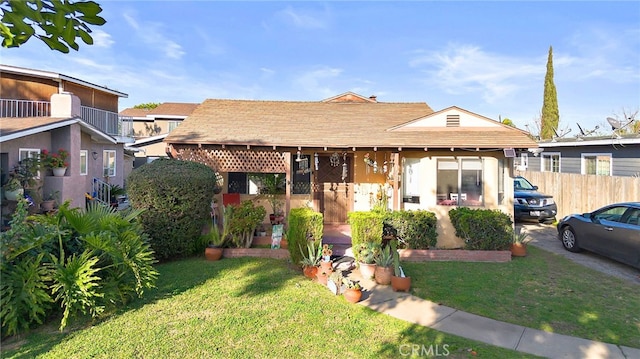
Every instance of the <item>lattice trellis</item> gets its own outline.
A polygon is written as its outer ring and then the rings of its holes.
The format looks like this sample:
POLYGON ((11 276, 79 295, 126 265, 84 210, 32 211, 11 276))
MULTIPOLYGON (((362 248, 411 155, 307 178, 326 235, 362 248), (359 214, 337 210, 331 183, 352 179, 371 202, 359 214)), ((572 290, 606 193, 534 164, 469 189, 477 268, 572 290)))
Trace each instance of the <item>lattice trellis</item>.
POLYGON ((220 172, 242 172, 265 173, 282 173, 286 172, 286 164, 282 153, 274 151, 231 150, 227 149, 219 149, 193 148, 185 147, 176 149, 178 159, 192 161, 202 163, 220 172))

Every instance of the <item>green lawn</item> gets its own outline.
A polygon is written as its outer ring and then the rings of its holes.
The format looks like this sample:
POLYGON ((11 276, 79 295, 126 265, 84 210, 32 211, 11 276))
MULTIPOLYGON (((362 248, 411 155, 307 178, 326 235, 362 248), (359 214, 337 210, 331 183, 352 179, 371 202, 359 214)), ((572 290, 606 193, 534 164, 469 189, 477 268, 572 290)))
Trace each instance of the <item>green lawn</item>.
POLYGON ((552 332, 633 347, 640 348, 640 286, 609 276, 575 263, 563 257, 528 245, 529 256, 515 259, 508 263, 469 263, 447 262, 406 263, 402 266, 412 278, 412 291, 414 295, 461 310, 503 321, 552 332))
POLYGON ((325 288, 305 278, 299 270, 291 268, 285 261, 255 258, 224 259, 216 262, 208 262, 201 257, 159 265, 158 287, 119 312, 100 322, 82 325, 77 323, 64 333, 60 333, 55 329, 58 323, 40 328, 20 338, 12 338, 2 343, 2 358, 209 358, 399 358, 413 346, 448 354, 452 358, 531 358, 531 356, 461 338, 402 321, 347 302, 341 297, 334 296, 325 288))

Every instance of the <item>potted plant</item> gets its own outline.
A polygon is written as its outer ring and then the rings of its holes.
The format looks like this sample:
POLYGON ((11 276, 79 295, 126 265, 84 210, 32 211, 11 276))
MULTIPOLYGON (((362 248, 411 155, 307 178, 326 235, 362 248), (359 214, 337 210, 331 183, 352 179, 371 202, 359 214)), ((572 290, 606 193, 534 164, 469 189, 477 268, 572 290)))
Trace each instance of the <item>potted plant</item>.
POLYGON ((523 257, 527 255, 527 243, 531 241, 532 238, 523 230, 520 230, 519 233, 514 230, 513 237, 513 241, 510 247, 511 252, 513 256, 519 257, 523 257))
POLYGON ((374 278, 376 266, 375 259, 378 254, 380 250, 380 244, 375 242, 364 242, 358 244, 356 248, 355 255, 361 275, 364 279, 370 279, 374 278))
POLYGON ((389 244, 379 251, 378 255, 375 258, 376 267, 375 270, 375 276, 374 276, 376 283, 384 285, 390 284, 392 276, 394 272, 393 265, 393 256, 389 244))
POLYGON ((43 200, 40 206, 41 211, 45 212, 49 212, 53 210, 58 199, 59 191, 53 191, 44 196, 43 200))
POLYGON ((221 233, 217 225, 210 225, 210 231, 205 236, 208 241, 208 245, 205 249, 205 259, 215 261, 220 259, 222 257, 226 236, 221 233))
POLYGON ((317 272, 316 277, 320 283, 327 284, 327 278, 333 271, 333 261, 331 260, 332 250, 332 245, 324 244, 322 247, 321 254, 320 267, 317 272))
POLYGON ((348 278, 343 278, 343 283, 346 288, 343 293, 343 295, 347 301, 352 302, 350 303, 355 303, 359 302, 362 296, 362 288, 358 281, 355 281, 348 278))
POLYGON ((41 160, 43 165, 48 168, 51 168, 54 176, 64 176, 65 173, 68 166, 68 162, 66 162, 69 155, 67 151, 61 148, 57 153, 51 153, 47 150, 43 149, 41 153, 41 160))
POLYGON ((6 199, 12 201, 16 201, 23 196, 24 190, 22 185, 17 177, 12 176, 7 183, 3 186, 4 190, 4 194, 6 199))
POLYGON ((408 292, 411 286, 411 278, 406 276, 403 270, 400 265, 399 260, 399 253, 397 249, 397 240, 395 240, 390 242, 391 248, 392 253, 393 251, 394 271, 394 275, 392 275, 391 280, 392 289, 395 291, 401 291, 408 292))
POLYGON ((282 207, 284 203, 283 196, 286 191, 286 184, 285 180, 286 178, 283 174, 275 173, 268 173, 264 174, 254 174, 249 177, 257 183, 259 188, 259 195, 255 197, 257 200, 266 199, 270 205, 272 210, 270 214, 270 218, 271 224, 279 224, 283 222, 284 218, 284 213, 282 207))
POLYGON ((327 286, 332 293, 336 295, 337 295, 341 294, 342 290, 343 282, 344 279, 341 271, 335 271, 329 275, 327 283, 327 286))
POLYGON ((109 185, 109 193, 110 205, 115 208, 118 208, 119 203, 118 198, 118 197, 123 196, 126 194, 126 190, 122 187, 116 184, 113 184, 109 185))
POLYGON ((266 213, 264 208, 260 206, 256 207, 252 201, 246 200, 247 201, 242 201, 240 205, 229 205, 224 208, 225 223, 227 221, 229 235, 234 245, 240 248, 250 248, 253 241, 253 235, 255 230, 262 221, 266 213))
POLYGON ((311 279, 315 278, 317 274, 318 268, 320 264, 322 253, 322 246, 321 241, 316 248, 313 241, 309 241, 307 244, 307 254, 300 248, 303 258, 300 263, 303 267, 303 272, 305 276, 311 279))

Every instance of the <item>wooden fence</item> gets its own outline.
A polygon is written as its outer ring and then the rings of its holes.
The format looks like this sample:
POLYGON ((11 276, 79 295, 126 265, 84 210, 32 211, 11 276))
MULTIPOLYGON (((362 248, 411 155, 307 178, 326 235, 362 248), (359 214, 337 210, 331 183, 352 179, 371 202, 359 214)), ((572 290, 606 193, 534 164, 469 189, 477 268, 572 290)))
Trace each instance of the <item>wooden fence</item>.
POLYGON ((544 172, 522 171, 518 173, 527 179, 534 185, 538 186, 540 192, 554 196, 558 209, 557 219, 569 214, 590 212, 605 205, 621 202, 640 202, 640 177, 607 176, 544 172))

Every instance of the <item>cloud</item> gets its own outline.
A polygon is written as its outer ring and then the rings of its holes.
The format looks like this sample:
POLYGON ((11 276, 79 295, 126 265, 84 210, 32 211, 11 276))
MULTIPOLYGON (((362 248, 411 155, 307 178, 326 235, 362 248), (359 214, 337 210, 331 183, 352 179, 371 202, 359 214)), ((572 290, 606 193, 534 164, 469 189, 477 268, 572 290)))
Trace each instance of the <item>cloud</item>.
POLYGON ((128 24, 135 30, 135 35, 142 40, 142 42, 150 46, 159 51, 163 52, 166 57, 174 59, 181 59, 185 53, 180 44, 172 40, 167 36, 163 35, 165 28, 164 24, 156 22, 148 22, 140 23, 135 17, 135 15, 128 13, 124 13, 123 16, 128 24))
POLYGON ((109 48, 115 43, 112 39, 111 35, 101 30, 97 29, 92 31, 91 35, 94 41, 93 46, 101 48, 109 48))
POLYGON ((342 69, 334 68, 327 66, 320 66, 316 68, 303 73, 294 78, 293 82, 295 87, 299 87, 302 91, 313 94, 317 97, 319 93, 321 96, 328 97, 333 96, 337 93, 326 84, 332 83, 336 83, 335 79, 339 77, 343 71, 342 69))
POLYGON ((324 12, 319 12, 307 11, 299 9, 295 9, 288 5, 285 9, 279 11, 276 15, 284 19, 284 21, 297 27, 307 29, 322 29, 327 27, 326 19, 327 15, 326 11, 324 12))
POLYGON ((538 78, 545 73, 546 60, 536 59, 526 59, 490 53, 483 50, 478 46, 451 44, 444 49, 430 52, 417 52, 409 62, 410 67, 421 69, 427 75, 423 80, 431 86, 435 85, 450 94, 460 94, 479 93, 486 102, 493 103, 512 95, 533 78, 538 78))

